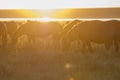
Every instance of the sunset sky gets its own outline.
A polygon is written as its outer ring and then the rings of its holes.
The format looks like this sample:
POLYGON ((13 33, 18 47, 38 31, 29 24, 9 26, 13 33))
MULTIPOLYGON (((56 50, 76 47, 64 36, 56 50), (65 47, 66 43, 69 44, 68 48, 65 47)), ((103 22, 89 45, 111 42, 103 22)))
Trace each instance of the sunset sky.
POLYGON ((92 8, 96 7, 94 8, 99 7, 120 7, 120 0, 2 0, 0 4, 0 9, 49 9, 64 8, 92 8))

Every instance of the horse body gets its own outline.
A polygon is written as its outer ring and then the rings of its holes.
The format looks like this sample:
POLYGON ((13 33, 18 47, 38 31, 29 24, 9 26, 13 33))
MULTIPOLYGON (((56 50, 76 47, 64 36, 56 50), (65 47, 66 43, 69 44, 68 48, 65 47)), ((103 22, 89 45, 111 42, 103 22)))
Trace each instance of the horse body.
POLYGON ((2 46, 4 49, 7 45, 7 30, 5 24, 2 22, 0 22, 0 33, 2 46))
POLYGON ((3 22, 5 23, 7 30, 7 34, 11 35, 10 36, 17 30, 18 26, 16 22, 14 21, 7 21, 3 22))
POLYGON ((115 26, 119 26, 117 22, 116 24, 116 20, 115 22, 113 21, 109 21, 111 22, 107 21, 105 22, 96 20, 94 21, 86 21, 77 25, 76 25, 67 33, 66 37, 70 38, 67 40, 67 41, 67 45, 65 45, 66 47, 69 43, 68 42, 70 42, 76 39, 80 39, 81 40, 83 44, 83 48, 82 50, 84 51, 86 46, 87 47, 88 47, 89 50, 92 51, 92 47, 91 45, 92 41, 94 43, 104 44, 107 49, 107 47, 109 48, 115 39, 117 37, 115 37, 117 33, 116 34, 116 30, 117 30, 115 26))
POLYGON ((13 38, 13 42, 16 42, 19 37, 23 35, 27 35, 29 37, 33 39, 36 37, 44 38, 45 37, 51 36, 57 38, 59 37, 60 32, 62 28, 61 25, 60 25, 56 22, 41 22, 32 21, 28 22, 20 27, 14 34, 13 38))
POLYGON ((63 35, 67 33, 72 27, 78 23, 82 22, 79 20, 75 20, 73 21, 72 21, 66 24, 63 28, 63 32, 62 33, 63 35))

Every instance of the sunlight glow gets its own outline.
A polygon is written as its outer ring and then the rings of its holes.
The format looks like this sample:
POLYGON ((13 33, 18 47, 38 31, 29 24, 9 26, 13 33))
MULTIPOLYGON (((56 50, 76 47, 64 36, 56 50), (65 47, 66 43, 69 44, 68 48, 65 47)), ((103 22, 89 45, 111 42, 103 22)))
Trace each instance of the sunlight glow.
POLYGON ((40 21, 46 22, 53 21, 56 19, 48 17, 42 17, 44 18, 40 18, 40 21))
MULTIPOLYGON (((19 12, 18 10, 16 13, 16 15, 9 15, 12 16, 17 16, 18 14, 29 18, 30 16, 35 18, 48 17, 55 18, 59 18, 63 17, 63 18, 67 16, 71 18, 72 17, 71 14, 73 13, 78 14, 80 13, 75 13, 74 10, 70 9, 71 10, 66 10, 60 11, 62 10, 56 10, 58 9, 65 8, 63 9, 68 8, 98 8, 113 7, 120 7, 120 0, 70 0, 72 1, 68 0, 12 0, 14 1, 8 0, 3 0, 1 4, 0 2, 0 8, 5 9, 29 9, 33 11, 24 11, 24 10, 19 12)), ((43 21, 46 21, 44 18, 43 21)), ((50 20, 52 19, 48 19, 46 20, 50 20)))
POLYGON ((120 0, 11 0, 13 1, 9 0, 2 0, 2 2, 0 4, 0 8, 9 9, 50 9, 65 8, 88 8, 93 7, 91 8, 100 7, 120 7, 120 0))
POLYGON ((72 76, 69 80, 75 80, 72 76))
POLYGON ((65 63, 65 68, 68 69, 72 68, 71 67, 71 66, 68 62, 66 65, 65 63))

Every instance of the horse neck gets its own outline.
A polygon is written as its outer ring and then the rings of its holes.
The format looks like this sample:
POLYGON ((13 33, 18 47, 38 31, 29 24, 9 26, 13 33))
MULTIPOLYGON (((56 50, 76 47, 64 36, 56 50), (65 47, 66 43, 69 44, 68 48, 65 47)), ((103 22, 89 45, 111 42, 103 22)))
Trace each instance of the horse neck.
POLYGON ((16 39, 24 34, 24 31, 22 27, 21 27, 13 33, 13 38, 16 39))

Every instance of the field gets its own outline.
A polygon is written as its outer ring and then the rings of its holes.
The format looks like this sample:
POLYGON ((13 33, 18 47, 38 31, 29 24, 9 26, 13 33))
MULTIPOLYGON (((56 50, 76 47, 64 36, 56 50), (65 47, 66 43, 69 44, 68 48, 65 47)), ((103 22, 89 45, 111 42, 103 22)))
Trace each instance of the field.
POLYGON ((32 44, 27 44, 21 47, 17 47, 17 50, 9 51, 11 50, 3 51, 1 49, 0 56, 0 80, 119 80, 120 78, 119 73, 120 75, 120 53, 115 53, 113 48, 109 51, 105 50, 103 46, 101 45, 96 46, 95 52, 91 53, 90 52, 82 53, 81 50, 81 46, 77 44, 78 45, 73 46, 69 51, 62 51, 61 48, 54 48, 53 46, 47 47, 46 48, 46 44, 42 44, 39 42, 40 43, 32 44))
MULTIPOLYGON (((6 50, 4 50, 0 49, 0 80, 119 80, 120 78, 119 73, 120 75, 120 52, 115 52, 115 47, 113 46, 109 49, 111 50, 106 50, 104 45, 102 44, 92 44, 94 51, 95 52, 91 52, 87 50, 83 53, 82 51, 82 47, 81 44, 83 43, 72 42, 70 49, 69 49, 66 51, 62 50, 62 46, 56 46, 52 43, 52 39, 48 37, 48 38, 43 39, 37 38, 36 42, 30 43, 25 36, 24 36, 20 38, 19 38, 18 42, 14 48, 12 47, 8 44, 8 46, 6 50)), ((64 22, 62 23, 61 21, 62 26, 64 24, 64 22)))
POLYGON ((0 80, 120 80, 120 0, 1 0, 0 7, 0 80))

